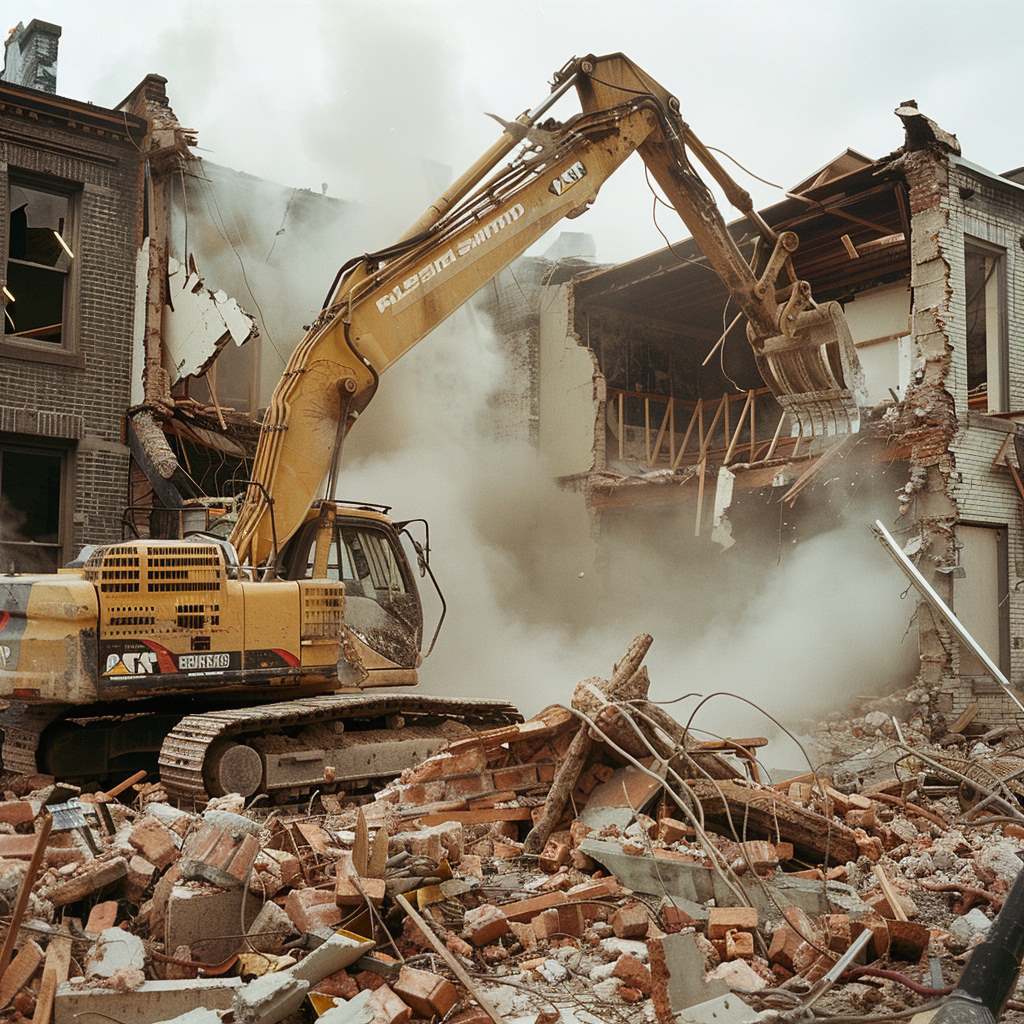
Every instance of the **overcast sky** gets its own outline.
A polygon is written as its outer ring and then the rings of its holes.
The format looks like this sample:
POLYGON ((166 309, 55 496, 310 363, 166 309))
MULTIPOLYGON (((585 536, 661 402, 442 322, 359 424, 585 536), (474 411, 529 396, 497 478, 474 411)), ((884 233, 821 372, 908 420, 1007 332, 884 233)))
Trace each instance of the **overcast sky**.
MULTIPOLYGON (((202 154, 235 168, 291 185, 318 188, 326 181, 330 194, 375 205, 380 210, 381 246, 421 212, 429 161, 461 172, 493 139, 497 129, 484 110, 511 118, 546 95, 549 74, 573 55, 623 50, 680 98, 684 117, 707 143, 721 147, 767 179, 789 187, 848 146, 875 158, 899 146, 902 136, 893 108, 908 97, 960 139, 966 157, 1000 172, 1023 164, 1019 78, 1024 7, 1018 2, 932 2, 694 3, 687 0, 542 0, 495 4, 487 0, 270 2, 266 0, 143 4, 118 0, 11 0, 4 4, 8 24, 37 17, 62 24, 58 92, 113 107, 150 71, 167 76, 170 99, 182 123, 198 130, 202 154)), ((607 184, 596 206, 570 228, 594 233, 602 261, 630 258, 663 245, 651 222, 651 202, 636 158, 607 184)), ((780 194, 736 172, 762 206, 780 194)), ((673 239, 685 234, 664 208, 658 220, 673 239)), ((340 239, 337 263, 351 252, 340 239)))

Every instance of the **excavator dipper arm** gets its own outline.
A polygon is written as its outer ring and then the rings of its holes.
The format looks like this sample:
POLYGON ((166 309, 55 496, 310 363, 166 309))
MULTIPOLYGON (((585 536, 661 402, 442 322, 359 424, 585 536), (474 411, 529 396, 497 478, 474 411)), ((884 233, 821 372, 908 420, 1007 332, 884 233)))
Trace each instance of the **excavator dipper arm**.
POLYGON ((272 397, 261 432, 251 484, 231 538, 243 563, 272 569, 281 549, 303 522, 316 495, 332 496, 343 437, 376 392, 378 376, 563 218, 580 215, 593 202, 603 182, 637 150, 748 319, 748 336, 767 384, 793 412, 803 433, 856 430, 843 374, 848 354, 836 358, 835 322, 845 332, 842 314, 813 303, 808 285, 797 280, 790 259, 797 237, 788 231, 778 236, 756 215, 749 196, 739 189, 679 117, 677 100, 621 54, 572 60, 556 75, 551 97, 513 122, 504 122, 502 136, 388 249, 361 257, 343 267, 320 314, 292 355, 272 397), (771 255, 756 274, 735 244, 710 194, 688 160, 688 145, 743 212, 747 213, 771 247, 771 255), (575 86, 584 110, 566 122, 537 122, 552 102, 575 86), (784 269, 791 280, 787 299, 779 303, 774 279, 784 269), (510 163, 500 163, 520 144, 523 148, 510 163))

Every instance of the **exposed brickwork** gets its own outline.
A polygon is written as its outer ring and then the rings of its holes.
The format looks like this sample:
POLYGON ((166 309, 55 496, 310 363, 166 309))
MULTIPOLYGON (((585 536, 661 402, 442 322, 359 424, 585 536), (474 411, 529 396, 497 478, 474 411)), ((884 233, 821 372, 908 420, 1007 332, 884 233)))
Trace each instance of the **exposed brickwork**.
MULTIPOLYGON (((967 330, 964 244, 973 238, 997 247, 1005 254, 1005 314, 1007 318, 1009 409, 1015 411, 1024 409, 1024 254, 1019 243, 1024 231, 1024 189, 1009 182, 996 181, 953 160, 944 203, 950 214, 947 228, 951 295, 948 331, 952 344, 952 363, 949 388, 955 399, 960 427, 951 445, 957 469, 951 488, 961 521, 1006 527, 1008 540, 1010 681, 1017 687, 1024 687, 1024 593, 1014 587, 1024 576, 1024 536, 1019 496, 1006 468, 993 468, 993 461, 1014 424, 973 411, 967 412, 967 330)), ((991 722, 1020 716, 1013 704, 1001 693, 976 693, 968 681, 951 686, 953 714, 977 700, 980 714, 991 722)))
POLYGON ((103 543, 121 538, 120 518, 127 498, 128 454, 122 443, 122 421, 129 402, 135 254, 142 204, 140 153, 130 140, 72 128, 56 117, 22 118, 9 105, 0 114, 0 254, 7 254, 8 184, 12 176, 29 176, 43 185, 50 178, 75 189, 73 246, 76 258, 69 285, 72 295, 68 345, 59 362, 38 362, 7 345, 0 360, 0 433, 14 435, 25 444, 35 437, 67 439, 73 492, 66 496, 74 513, 70 536, 65 538, 65 555, 73 554, 84 543, 103 543))

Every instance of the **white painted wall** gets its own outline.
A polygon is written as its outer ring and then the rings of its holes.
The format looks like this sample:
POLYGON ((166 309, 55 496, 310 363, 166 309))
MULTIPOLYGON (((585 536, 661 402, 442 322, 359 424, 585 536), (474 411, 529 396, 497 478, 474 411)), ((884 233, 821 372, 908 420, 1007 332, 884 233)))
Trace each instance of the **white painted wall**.
POLYGON ((571 332, 568 285, 550 289, 543 295, 539 328, 539 427, 538 438, 540 451, 554 476, 560 477, 586 473, 594 467, 594 447, 599 405, 595 385, 596 362, 591 352, 580 344, 571 332))
MULTIPOLYGON (((1002 553, 1000 549, 1002 534, 997 528, 960 525, 956 529, 957 540, 961 544, 960 563, 967 575, 954 581, 954 612, 974 638, 997 664, 1000 660, 1001 620, 999 605, 1001 599, 1002 553)), ((961 676, 990 675, 975 654, 961 644, 961 676)))
POLYGON ((858 294, 854 300, 844 305, 845 313, 864 373, 869 404, 873 405, 891 398, 889 391, 891 387, 901 399, 909 379, 911 366, 910 315, 911 293, 908 285, 901 283, 874 289, 858 294), (874 340, 898 333, 902 336, 881 343, 874 340))

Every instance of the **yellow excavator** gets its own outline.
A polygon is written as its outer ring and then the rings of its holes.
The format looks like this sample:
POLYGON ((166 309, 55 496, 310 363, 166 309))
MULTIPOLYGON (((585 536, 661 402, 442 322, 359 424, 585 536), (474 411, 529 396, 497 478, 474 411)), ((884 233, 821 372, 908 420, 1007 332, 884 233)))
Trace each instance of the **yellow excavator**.
MULTIPOLYGON (((747 335, 763 378, 804 435, 857 430, 859 366, 840 305, 817 302, 793 268, 796 234, 774 231, 681 117, 679 101, 622 54, 572 59, 555 74, 550 93, 538 106, 503 125, 501 137, 392 246, 350 260, 337 273, 321 311, 288 361, 263 421, 254 468, 228 539, 204 531, 173 540, 142 539, 96 547, 56 575, 0 576, 0 697, 10 704, 0 718, 4 770, 96 779, 157 758, 162 781, 173 798, 198 804, 227 791, 285 801, 315 790, 354 794, 398 773, 462 731, 520 719, 507 702, 436 698, 381 691, 416 684, 424 622, 413 570, 398 537, 410 524, 391 522, 386 509, 336 501, 343 441, 377 390, 380 375, 560 220, 584 213, 605 181, 633 151, 639 155, 748 320, 747 335), (745 260, 693 163, 696 157, 759 233, 752 259, 745 260), (544 117, 573 88, 582 109, 563 122, 544 117)), ((429 570, 429 539, 415 547, 421 571, 429 570)))

